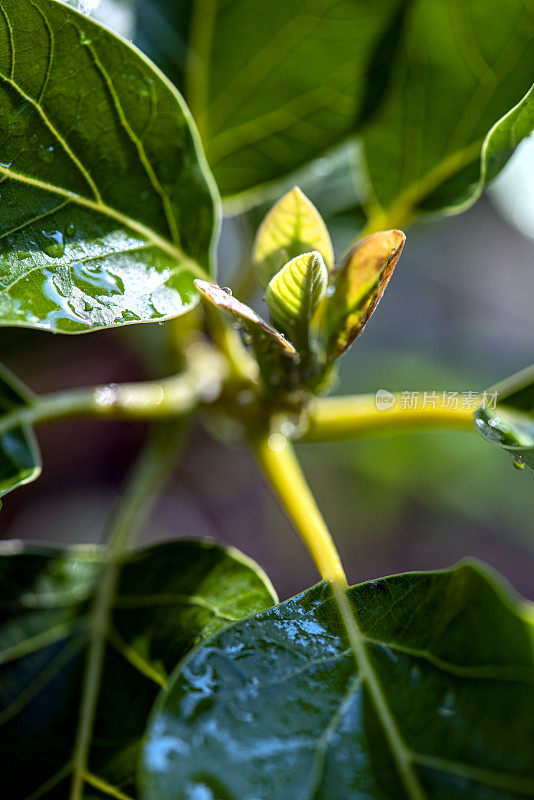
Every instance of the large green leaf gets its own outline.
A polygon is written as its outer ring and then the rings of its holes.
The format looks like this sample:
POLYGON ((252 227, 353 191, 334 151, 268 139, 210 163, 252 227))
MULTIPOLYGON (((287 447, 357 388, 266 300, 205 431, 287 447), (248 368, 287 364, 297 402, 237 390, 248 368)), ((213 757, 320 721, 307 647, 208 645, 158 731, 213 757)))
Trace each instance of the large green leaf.
POLYGON ((475 413, 475 428, 487 441, 499 446, 512 455, 516 466, 521 469, 527 465, 534 469, 534 367, 529 367, 485 391, 482 396, 482 403, 475 413))
POLYGON ((398 228, 422 211, 461 210, 477 198, 486 182, 495 176, 522 139, 534 129, 532 98, 524 100, 523 110, 508 114, 531 88, 534 63, 534 4, 520 0, 485 0, 479 3, 460 0, 413 0, 404 24, 400 46, 392 68, 389 89, 374 121, 364 135, 364 149, 372 193, 376 202, 377 225, 384 226, 379 219, 382 213, 398 228))
MULTIPOLYGON (((30 482, 39 476, 41 469, 41 463, 39 451, 32 431, 27 425, 19 425, 6 431, 0 431, 0 497, 19 486, 30 482)), ((31 401, 31 393, 7 370, 0 365, 0 427, 4 418, 22 409, 31 401)))
POLYGON ((106 642, 104 662, 95 666, 102 671, 92 736, 87 748, 80 748, 77 733, 81 716, 80 701, 82 684, 89 673, 95 678, 95 668, 85 656, 92 639, 103 633, 92 600, 107 568, 103 551, 96 548, 52 549, 28 548, 5 542, 0 559, 0 762, 3 795, 13 800, 44 797, 48 800, 135 796, 134 779, 140 741, 154 697, 166 682, 168 674, 193 645, 228 622, 267 607, 274 602, 273 590, 257 567, 238 553, 209 543, 182 541, 155 547, 129 555, 123 567, 116 596, 108 599, 112 617, 105 630, 106 642), (81 777, 81 791, 78 795, 72 788, 81 777), (84 766, 84 750, 89 760, 84 766))
MULTIPOLYGON (((288 174, 364 130, 365 153, 375 207, 375 222, 383 227, 400 226, 419 211, 458 210, 473 202, 525 135, 532 131, 531 113, 522 115, 522 126, 507 115, 532 84, 532 51, 534 43, 534 7, 522 0, 487 0, 473 3, 462 0, 401 0, 377 3, 323 0, 274 3, 269 0, 240 0, 230 3, 202 2, 176 3, 171 0, 153 0, 141 3, 138 39, 185 92, 201 128, 211 164, 224 197, 248 193, 240 199, 246 204, 259 200, 266 185, 288 174), (382 213, 390 218, 379 224, 382 213)), ((347 169, 344 180, 350 186, 352 177, 347 169)))
POLYGON ((216 226, 216 198, 188 109, 174 88, 142 54, 98 24, 56 0, 4 0, 0 13, 0 324, 29 326, 71 333, 129 323, 168 318, 185 312, 197 296, 192 279, 209 271, 211 246, 216 226))
POLYGON ((270 610, 230 626, 194 651, 182 662, 155 706, 143 755, 142 780, 144 800, 179 800, 196 797, 230 800, 285 798, 300 800, 510 800, 534 796, 534 666, 533 629, 519 601, 504 591, 482 567, 467 563, 446 571, 405 574, 364 583, 335 598, 329 585, 324 583, 270 610))
POLYGON ((371 3, 367 0, 291 0, 236 0, 230 3, 196 0, 178 3, 173 0, 153 0, 141 3, 138 42, 182 89, 197 122, 215 178, 223 196, 232 196, 278 179, 350 136, 358 119, 366 119, 382 95, 387 68, 383 58, 392 51, 406 0, 387 0, 371 3))

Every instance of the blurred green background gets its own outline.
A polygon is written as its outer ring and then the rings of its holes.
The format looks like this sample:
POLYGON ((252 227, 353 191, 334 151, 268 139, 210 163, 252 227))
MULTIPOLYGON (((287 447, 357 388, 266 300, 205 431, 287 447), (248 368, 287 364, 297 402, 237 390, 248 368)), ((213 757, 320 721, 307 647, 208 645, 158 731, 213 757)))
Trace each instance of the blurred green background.
MULTIPOLYGON (((478 391, 533 362, 534 232, 534 140, 523 144, 492 190, 465 214, 409 229, 407 244, 389 288, 363 336, 342 360, 338 393, 416 390, 478 391)), ((326 445, 300 445, 298 450, 306 472, 339 547, 351 582, 399 571, 443 567, 469 555, 480 558, 500 571, 520 592, 534 599, 534 485, 531 471, 515 471, 511 459, 472 433, 439 431, 326 445)), ((257 560, 268 571, 282 599, 317 581, 315 569, 244 449, 219 444, 198 426, 191 435, 178 470, 153 515, 145 540, 210 536, 232 543, 257 560)), ((5 497, 0 519, 0 536, 55 542, 98 541, 127 470, 143 438, 143 426, 120 423, 69 421, 38 429, 45 470, 38 481, 5 497)), ((154 325, 70 337, 20 330, 0 332, 1 361, 38 393, 103 382, 142 379, 160 373, 165 325, 154 325)), ((252 234, 257 216, 227 221, 220 248, 221 284, 232 284, 232 272, 242 245, 252 234)), ((128 32, 132 22, 128 5, 101 3, 98 10, 114 25, 128 32)), ((347 241, 347 222, 354 234, 356 217, 347 215, 336 220, 335 235, 339 250, 347 241)), ((322 160, 316 165, 317 178, 326 180, 331 166, 322 160)))

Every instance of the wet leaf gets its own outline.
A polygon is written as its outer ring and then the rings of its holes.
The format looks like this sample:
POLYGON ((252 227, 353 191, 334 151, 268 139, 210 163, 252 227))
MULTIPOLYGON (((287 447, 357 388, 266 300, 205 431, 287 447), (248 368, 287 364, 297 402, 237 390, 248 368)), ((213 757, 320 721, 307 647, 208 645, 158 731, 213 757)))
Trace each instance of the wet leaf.
POLYGON ((401 231, 392 230, 375 233, 367 237, 357 244, 349 255, 336 280, 334 293, 325 306, 328 349, 331 358, 337 358, 348 349, 356 337, 360 335, 379 302, 389 282, 402 251, 406 237, 401 231))
POLYGON ((319 251, 328 270, 332 271, 334 264, 334 254, 329 234, 324 222, 316 208, 299 188, 295 186, 276 203, 266 216, 259 228, 255 240, 252 256, 261 285, 266 286, 285 263, 306 252, 319 251))
POLYGON ((135 776, 140 742, 152 703, 178 661, 201 639, 237 618, 270 606, 274 600, 272 587, 255 565, 236 551, 208 543, 181 541, 130 554, 123 566, 117 593, 106 600, 112 618, 105 624, 105 644, 100 687, 87 768, 75 754, 82 685, 90 669, 86 656, 91 642, 101 631, 102 622, 91 602, 107 571, 102 549, 91 547, 66 549, 25 547, 17 543, 4 543, 0 555, 0 725, 2 744, 0 751, 3 791, 12 800, 43 796, 51 800, 70 798, 74 779, 83 772, 81 797, 136 797, 135 776))
POLYGON ((321 584, 267 611, 230 626, 190 653, 173 674, 168 689, 161 693, 152 716, 144 749, 141 775, 144 800, 180 800, 188 795, 240 800, 247 798, 298 798, 302 800, 510 800, 534 796, 534 766, 531 755, 534 744, 534 678, 533 629, 524 604, 504 590, 483 567, 468 562, 450 570, 399 575, 363 583, 341 593, 343 608, 328 584, 321 584))
POLYGON ((486 440, 501 447, 513 456, 515 464, 520 469, 527 465, 534 470, 534 367, 529 367, 483 392, 481 405, 474 414, 475 428, 486 440))
POLYGON ((1 190, 0 219, 0 324, 26 326, 71 333, 178 316, 192 306, 197 296, 192 278, 209 272, 217 203, 211 181, 188 110, 173 86, 134 48, 93 21, 55 0, 41 0, 37 3, 4 0, 0 16, 0 166, 1 190))
POLYGON ((41 462, 39 450, 31 428, 26 425, 18 425, 2 430, 2 425, 6 423, 6 418, 27 406, 32 401, 32 396, 29 390, 24 386, 6 369, 0 365, 0 498, 12 490, 36 479, 41 471, 41 462))
POLYGON ((326 291, 328 280, 328 273, 321 254, 315 251, 297 256, 283 266, 269 282, 266 293, 266 301, 274 323, 290 336, 300 353, 306 351, 310 345, 310 330, 313 317, 326 291))
POLYGON ((196 280, 195 285, 206 299, 218 308, 229 312, 237 319, 252 338, 253 342, 274 348, 278 353, 297 358, 298 354, 293 345, 286 339, 284 335, 269 324, 249 306, 236 299, 231 293, 216 284, 201 280, 196 280))

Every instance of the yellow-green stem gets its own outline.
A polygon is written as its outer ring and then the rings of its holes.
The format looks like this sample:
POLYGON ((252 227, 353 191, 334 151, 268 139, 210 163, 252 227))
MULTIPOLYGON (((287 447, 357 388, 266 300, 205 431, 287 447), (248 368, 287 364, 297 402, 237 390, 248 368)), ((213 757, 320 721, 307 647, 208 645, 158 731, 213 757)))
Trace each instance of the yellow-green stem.
POLYGON ((336 441, 374 435, 378 433, 391 433, 412 431, 422 429, 453 428, 463 430, 473 430, 473 412, 478 404, 474 398, 471 408, 462 408, 459 402, 457 408, 440 408, 439 397, 433 408, 431 401, 418 408, 403 407, 401 396, 397 394, 394 398, 394 405, 386 410, 378 410, 375 395, 343 396, 316 400, 310 407, 308 428, 299 441, 308 442, 336 441))
POLYGON ((346 583, 346 577, 336 548, 326 524, 302 472, 291 443, 280 432, 250 439, 259 463, 268 481, 311 554, 322 578, 326 580, 336 580, 346 583))

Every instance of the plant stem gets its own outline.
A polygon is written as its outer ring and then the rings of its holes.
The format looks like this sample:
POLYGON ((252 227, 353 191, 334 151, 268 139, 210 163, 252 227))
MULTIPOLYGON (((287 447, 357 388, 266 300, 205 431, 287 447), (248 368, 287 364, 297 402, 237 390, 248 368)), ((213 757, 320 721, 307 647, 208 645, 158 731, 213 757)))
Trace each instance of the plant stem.
POLYGON ((74 749, 70 800, 82 800, 92 735, 101 683, 106 643, 112 613, 113 603, 128 545, 144 524, 158 495, 158 491, 167 478, 176 459, 183 430, 183 424, 155 426, 130 476, 110 520, 108 531, 109 548, 90 616, 90 628, 91 638, 87 653, 78 725, 74 749))
POLYGON ((378 433, 388 434, 422 429, 443 428, 466 430, 473 430, 473 408, 433 408, 427 403, 424 408, 403 408, 400 395, 396 394, 394 407, 381 411, 376 408, 376 395, 367 395, 336 397, 317 400, 310 407, 308 428, 299 440, 303 442, 321 442, 336 441, 374 435, 378 433))
POLYGON ((329 531, 303 474, 291 444, 282 433, 273 433, 250 439, 258 462, 268 481, 310 552, 322 578, 326 580, 336 580, 346 583, 346 577, 336 548, 329 531))
POLYGON ((28 405, 14 410, 0 419, 0 435, 15 427, 42 423, 60 419, 76 417, 94 417, 108 419, 147 420, 172 420, 188 414, 208 395, 210 400, 215 399, 220 391, 226 371, 220 358, 206 352, 196 366, 172 377, 161 380, 136 383, 110 384, 86 389, 70 390, 33 398, 28 405))

